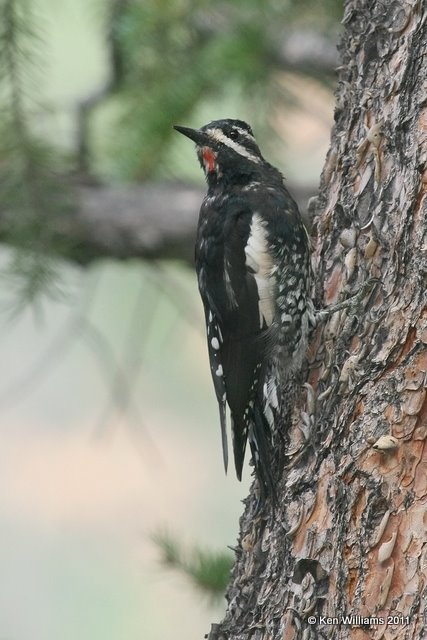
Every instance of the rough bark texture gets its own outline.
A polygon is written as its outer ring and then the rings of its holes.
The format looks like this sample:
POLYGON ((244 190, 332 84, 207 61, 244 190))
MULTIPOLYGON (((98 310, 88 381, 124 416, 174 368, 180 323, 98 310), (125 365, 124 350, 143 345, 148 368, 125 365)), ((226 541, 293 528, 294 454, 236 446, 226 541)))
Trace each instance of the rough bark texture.
POLYGON ((256 513, 253 493, 247 500, 231 583, 227 592, 228 608, 224 622, 212 627, 210 638, 279 640, 327 638, 360 640, 427 638, 427 403, 426 399, 427 345, 427 214, 426 2, 350 0, 346 1, 334 130, 314 220, 317 237, 314 255, 318 304, 332 304, 373 276, 380 281, 358 308, 338 312, 316 332, 310 354, 310 383, 288 427, 287 460, 279 486, 279 504, 274 513, 256 513), (345 625, 341 617, 346 615, 362 616, 345 625))

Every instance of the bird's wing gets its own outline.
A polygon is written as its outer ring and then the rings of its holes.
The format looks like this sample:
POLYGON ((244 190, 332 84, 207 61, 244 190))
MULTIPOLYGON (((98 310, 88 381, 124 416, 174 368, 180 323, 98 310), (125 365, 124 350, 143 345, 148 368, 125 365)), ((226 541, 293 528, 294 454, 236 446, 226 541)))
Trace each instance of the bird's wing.
POLYGON ((233 421, 233 447, 237 477, 241 477, 245 451, 249 428, 254 419, 253 404, 258 401, 260 384, 262 386, 269 328, 273 320, 275 308, 274 297, 274 282, 272 276, 273 263, 268 248, 267 233, 261 216, 248 207, 242 206, 230 215, 225 226, 224 251, 224 280, 227 303, 226 318, 224 322, 222 355, 227 399, 233 421))
POLYGON ((242 469, 249 428, 253 418, 253 407, 249 405, 259 393, 264 373, 263 369, 266 353, 269 328, 273 320, 275 310, 274 281, 272 274, 273 265, 268 243, 267 233, 262 217, 244 201, 237 201, 234 208, 228 207, 227 216, 222 222, 223 234, 217 241, 215 263, 206 264, 200 261, 199 276, 199 285, 205 309, 210 366, 220 412, 224 459, 225 467, 228 459, 226 432, 226 403, 230 409, 232 424, 234 458, 237 476, 241 478, 242 469))

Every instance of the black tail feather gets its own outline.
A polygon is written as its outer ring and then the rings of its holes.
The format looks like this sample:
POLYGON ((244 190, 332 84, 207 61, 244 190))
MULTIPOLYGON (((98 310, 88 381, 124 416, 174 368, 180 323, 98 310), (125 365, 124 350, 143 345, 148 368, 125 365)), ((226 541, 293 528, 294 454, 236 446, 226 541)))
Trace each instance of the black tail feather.
POLYGON ((248 430, 246 422, 242 419, 240 420, 231 414, 231 425, 233 445, 233 451, 236 474, 239 481, 241 480, 247 440, 248 434, 248 430))
POLYGON ((253 409, 253 425, 249 434, 249 439, 255 471, 260 485, 261 496, 263 500, 271 498, 273 505, 277 502, 276 484, 274 480, 273 467, 273 460, 272 437, 270 426, 263 409, 259 402, 255 401, 253 409))

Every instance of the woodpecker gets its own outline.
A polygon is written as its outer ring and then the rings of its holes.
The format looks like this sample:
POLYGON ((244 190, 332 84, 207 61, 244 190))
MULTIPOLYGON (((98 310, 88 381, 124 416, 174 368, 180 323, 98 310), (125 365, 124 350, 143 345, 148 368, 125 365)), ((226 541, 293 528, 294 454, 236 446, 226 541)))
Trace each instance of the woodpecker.
POLYGON ((241 120, 225 119, 211 122, 199 129, 175 126, 176 130, 196 143, 196 152, 207 181, 208 190, 200 210, 195 255, 198 283, 205 314, 210 367, 219 408, 225 471, 228 465, 227 413, 230 417, 236 475, 241 481, 246 445, 249 440, 254 467, 262 488, 272 491, 272 435, 276 417, 280 416, 284 382, 301 369, 307 344, 309 331, 314 322, 314 310, 310 292, 310 265, 309 240, 297 206, 284 184, 283 175, 263 158, 250 126, 241 120))

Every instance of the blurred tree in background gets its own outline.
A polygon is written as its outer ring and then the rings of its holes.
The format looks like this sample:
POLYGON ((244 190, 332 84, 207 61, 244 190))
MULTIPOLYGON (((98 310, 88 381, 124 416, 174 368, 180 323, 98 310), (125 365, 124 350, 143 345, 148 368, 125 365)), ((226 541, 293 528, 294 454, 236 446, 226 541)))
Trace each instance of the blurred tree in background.
MULTIPOLYGON (((36 0, 1 0, 0 46, 0 240, 12 250, 1 267, 10 292, 12 310, 21 310, 27 303, 38 303, 41 294, 62 295, 60 262, 64 260, 85 264, 102 257, 182 258, 191 263, 194 230, 201 192, 183 181, 200 182, 202 173, 196 172, 193 153, 172 130, 173 123, 203 123, 221 113, 248 119, 256 129, 261 144, 271 156, 283 155, 283 136, 278 117, 298 99, 282 80, 284 72, 315 80, 332 90, 336 58, 335 44, 342 2, 329 0, 320 6, 313 0, 259 0, 213 3, 202 0, 157 1, 113 0, 102 6, 94 0, 93 10, 105 33, 109 67, 104 81, 74 106, 74 138, 68 146, 50 132, 58 106, 43 97, 43 76, 49 72, 50 53, 44 38, 46 18, 36 0)), ((195 551, 187 561, 181 560, 174 540, 161 538, 159 544, 167 564, 183 569, 195 582, 215 595, 223 590, 230 566, 230 557, 195 551), (165 550, 173 548, 173 561, 165 550)), ((125 401, 129 393, 121 389, 125 401)))
POLYGON ((99 256, 190 257, 197 197, 175 212, 182 188, 123 191, 113 188, 119 183, 193 179, 194 159, 190 151, 173 135, 172 124, 202 122, 213 113, 230 112, 252 121, 262 145, 274 156, 282 153, 277 116, 296 99, 280 79, 284 71, 316 79, 332 88, 336 33, 342 3, 334 0, 319 4, 311 0, 225 2, 213 5, 203 0, 177 0, 173 2, 114 0, 102 7, 93 2, 98 21, 103 21, 110 68, 105 82, 75 106, 75 142, 67 149, 49 134, 49 117, 59 107, 46 103, 40 88, 45 70, 49 70, 49 52, 43 40, 44 18, 37 3, 30 0, 2 0, 0 31, 0 91, 3 106, 0 116, 0 240, 17 248, 6 270, 22 304, 35 299, 41 291, 55 294, 55 260, 60 257, 85 264, 99 256), (175 239, 163 240, 170 221, 157 229, 165 208, 175 215, 175 239), (182 208, 190 210, 185 219, 182 208))
POLYGON ((110 26, 112 77, 105 91, 115 93, 120 99, 120 130, 118 141, 120 168, 126 177, 145 179, 157 176, 170 166, 169 155, 173 134, 170 123, 193 120, 208 105, 215 104, 218 108, 231 103, 255 119, 254 125, 266 126, 275 110, 283 107, 283 97, 277 76, 278 72, 286 68, 319 78, 331 80, 337 20, 341 2, 326 2, 319 13, 318 3, 309 1, 280 3, 267 1, 209 3, 205 1, 147 2, 120 2, 115 3, 110 26), (295 44, 287 48, 286 43, 290 36, 296 37, 295 44), (313 55, 316 46, 318 57, 313 55), (304 25, 304 34, 299 30, 304 25))
MULTIPOLYGON (((179 259, 191 265, 196 218, 201 198, 201 172, 196 171, 193 150, 172 131, 175 123, 200 125, 216 117, 235 116, 251 122, 266 156, 281 165, 287 147, 281 123, 303 94, 323 88, 332 93, 337 59, 335 44, 343 5, 337 0, 328 0, 320 4, 314 0, 243 0, 211 4, 203 0, 176 0, 172 2, 153 0, 113 0, 102 5, 93 0, 93 13, 104 29, 109 67, 104 81, 74 105, 73 139, 67 143, 57 137, 51 124, 61 106, 45 99, 42 88, 44 75, 49 73, 50 53, 44 37, 46 18, 36 0, 0 0, 0 93, 2 104, 0 115, 0 241, 10 249, 1 269, 10 292, 12 310, 20 310, 29 303, 38 303, 41 295, 62 296, 61 267, 63 260, 85 265, 101 258, 179 259), (298 78, 300 91, 293 90, 298 78)), ((232 556, 196 550, 184 557, 175 539, 159 536, 157 541, 167 565, 182 570, 201 589, 216 597, 224 590, 232 556)), ((299 189, 290 187, 302 204, 315 189, 314 178, 302 171, 299 189)), ((116 384, 115 402, 127 405, 129 392, 122 378, 116 384)), ((156 264, 156 286, 171 292, 163 271, 156 264)))

